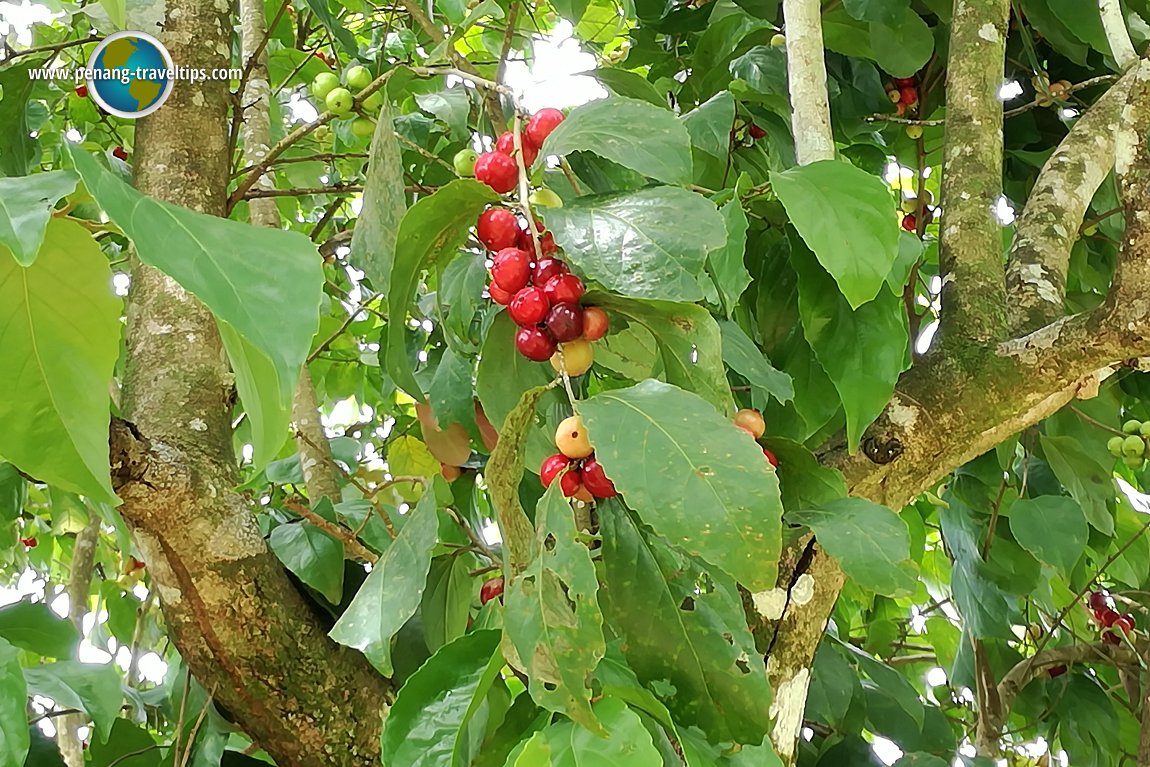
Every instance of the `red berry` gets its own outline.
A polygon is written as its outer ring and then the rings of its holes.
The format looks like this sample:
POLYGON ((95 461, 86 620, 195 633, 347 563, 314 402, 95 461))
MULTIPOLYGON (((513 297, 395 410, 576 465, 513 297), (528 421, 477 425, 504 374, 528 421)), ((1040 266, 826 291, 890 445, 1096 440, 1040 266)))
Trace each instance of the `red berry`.
POLYGON ((545 323, 548 329, 558 342, 574 341, 583 335, 583 309, 578 304, 566 303, 553 305, 546 318, 545 323))
POLYGON ((544 286, 552 277, 568 273, 568 267, 564 262, 558 259, 550 257, 545 257, 537 261, 533 270, 532 281, 534 285, 544 286))
POLYGON ((488 287, 488 292, 492 300, 499 305, 508 306, 515 294, 504 290, 493 282, 488 287))
POLYGON ((23 538, 20 538, 20 543, 28 548, 35 548, 38 544, 38 540, 34 537, 27 537, 23 538))
POLYGON ((1067 671, 1067 666, 1063 664, 1049 667, 1047 674, 1051 678, 1056 678, 1066 673, 1067 671))
POLYGON ((762 449, 764 455, 767 459, 776 469, 779 465, 779 461, 772 451, 765 447, 762 449))
POLYGON ((1104 627, 1108 628, 1113 626, 1121 617, 1121 615, 1112 609, 1109 608, 1101 612, 1101 622, 1104 627))
POLYGON ((908 107, 912 107, 918 104, 918 98, 917 89, 912 85, 908 85, 900 87, 900 103, 904 104, 908 107))
POLYGON ((1106 631, 1102 636, 1102 640, 1104 643, 1117 646, 1121 644, 1121 640, 1117 633, 1106 631))
POLYGON ((544 291, 538 287, 525 287, 516 293, 509 304, 509 313, 514 322, 522 327, 531 327, 543 322, 547 315, 550 307, 550 303, 544 291))
POLYGON ((1114 622, 1114 626, 1121 629, 1125 634, 1129 634, 1134 630, 1135 624, 1134 617, 1128 614, 1120 617, 1114 622))
POLYGON ((582 472, 577 468, 573 467, 567 471, 560 480, 560 489, 565 497, 571 497, 575 495, 582 486, 583 480, 582 472))
POLYGON ((520 231, 516 215, 506 208, 493 207, 486 210, 479 216, 476 227, 478 240, 490 250, 499 251, 516 245, 520 231))
POLYGON ((503 194, 511 191, 518 183, 518 168, 516 162, 510 157, 500 152, 493 151, 484 153, 477 159, 474 171, 476 179, 492 188, 496 192, 503 194))
MULTIPOLYGON (((537 222, 536 228, 539 233, 539 245, 540 253, 544 256, 552 256, 558 253, 559 249, 554 240, 554 235, 550 232, 545 230, 541 223, 537 222)), ((535 247, 528 229, 524 229, 520 231, 519 240, 519 247, 534 255, 535 253, 535 247)))
POLYGON ((584 461, 582 469, 583 474, 582 479, 584 487, 596 498, 610 498, 617 495, 617 491, 610 479, 606 476, 602 467, 593 456, 584 461))
POLYGON ((902 220, 902 228, 907 231, 913 233, 917 231, 917 219, 914 213, 907 213, 902 220))
POLYGON ((1100 591, 1095 591, 1090 594, 1088 598, 1088 606, 1092 611, 1099 612, 1104 611, 1108 606, 1108 601, 1106 595, 1100 591))
POLYGON ((517 349, 526 358, 539 362, 547 361, 555 352, 558 346, 547 330, 531 327, 524 327, 517 332, 515 340, 517 349))
POLYGON ((570 274, 563 274, 551 278, 544 284, 543 288, 548 298, 552 304, 577 303, 582 296, 585 290, 583 283, 577 276, 570 274))
POLYGON ((766 136, 766 131, 757 125, 751 124, 748 129, 748 132, 752 139, 760 139, 766 136))
POLYGON ((546 108, 538 111, 529 119, 525 131, 531 142, 537 147, 542 147, 545 140, 550 134, 564 119, 563 113, 557 109, 546 108))
POLYGON ((896 104, 896 112, 897 116, 904 116, 907 110, 907 106, 900 101, 900 102, 896 104))
POLYGON ((483 605, 492 600, 501 597, 504 591, 505 585, 504 578, 501 576, 485 581, 481 587, 480 596, 480 600, 483 605))
POLYGON ((908 78, 894 78, 893 81, 896 86, 901 89, 901 88, 909 86, 913 86, 915 83, 915 77, 910 77, 908 78))
POLYGON ((596 341, 603 337, 607 332, 609 328, 609 321, 608 316, 602 308, 593 306, 591 307, 585 307, 583 313, 583 328, 582 337, 588 341, 596 341))
MULTIPOLYGON (((495 147, 495 151, 514 157, 514 134, 510 131, 506 131, 498 137, 495 147)), ((523 150, 524 163, 526 168, 530 168, 534 163, 538 153, 538 148, 530 142, 527 136, 524 133, 521 137, 521 143, 523 150)))
POLYGON ((559 248, 555 242, 553 234, 549 231, 544 231, 540 236, 540 251, 545 256, 551 256, 559 252, 559 248))
POLYGON ((558 453, 545 458, 540 467, 539 473, 541 482, 544 487, 549 487, 557 475, 569 466, 570 460, 567 456, 558 453))
POLYGON ((530 258, 527 253, 514 247, 502 249, 495 255, 491 269, 492 281, 505 291, 514 293, 526 287, 530 279, 532 270, 530 258))
POLYGON ((127 151, 122 146, 118 146, 112 150, 112 155, 115 157, 123 161, 127 161, 128 157, 127 151))
POLYGON ((75 94, 82 98, 86 98, 88 95, 88 89, 86 85, 80 84, 75 89, 75 94))

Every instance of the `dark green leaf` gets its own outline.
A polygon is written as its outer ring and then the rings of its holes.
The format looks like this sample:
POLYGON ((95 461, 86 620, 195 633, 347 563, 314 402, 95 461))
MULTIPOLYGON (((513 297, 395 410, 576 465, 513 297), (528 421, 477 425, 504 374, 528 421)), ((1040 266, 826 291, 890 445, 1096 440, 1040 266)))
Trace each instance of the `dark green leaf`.
POLYGON ((1111 47, 1107 39, 1098 8, 1092 3, 1082 3, 1075 0, 1047 0, 1050 10, 1076 38, 1106 56, 1111 56, 1111 47))
POLYGON ((438 528, 438 518, 434 494, 428 490, 405 519, 399 534, 375 565, 353 600, 331 631, 330 636, 336 642, 363 651, 371 663, 386 677, 393 672, 390 641, 418 608, 425 585, 438 528))
POLYGON ((1034 498, 1025 498, 1015 501, 1010 508, 1009 522, 1011 532, 1018 543, 1040 560, 1056 568, 1067 578, 1084 551, 1089 538, 1089 530, 1081 506, 1070 497, 1045 495, 1034 498))
POLYGON ((994 637, 1008 639, 1014 637, 1009 626, 1022 622, 1018 609, 1019 599, 998 585, 981 556, 981 548, 986 535, 986 527, 974 511, 950 491, 943 498, 950 506, 939 510, 943 537, 953 557, 951 584, 954 601, 962 617, 964 630, 976 638, 994 637))
POLYGON ((9 252, 21 266, 30 266, 38 254, 52 210, 59 200, 73 191, 79 178, 71 171, 54 171, 21 178, 0 178, 0 253, 9 252))
POLYGON ((23 767, 30 743, 26 685, 19 661, 19 650, 0 637, 0 767, 23 767))
POLYGON ((379 289, 387 285, 395 258, 396 234, 406 209, 402 158, 393 122, 391 105, 386 100, 377 120, 377 125, 371 144, 369 161, 360 214, 356 221, 350 245, 352 261, 361 268, 372 285, 379 289))
POLYGON ((71 659, 81 637, 72 623, 54 614, 46 604, 22 601, 0 609, 0 637, 18 647, 46 657, 64 659, 71 659))
POLYGON ((613 698, 604 698, 595 705, 595 714, 602 723, 604 734, 600 736, 572 722, 562 722, 542 730, 540 734, 548 743, 550 755, 548 762, 518 761, 515 767, 611 767, 663 767, 663 760, 638 716, 621 701, 613 698))
POLYGON ((720 210, 726 226, 727 240, 723 247, 710 252, 707 257, 707 269, 714 281, 727 315, 731 316, 741 296, 752 280, 744 264, 748 223, 746 215, 738 199, 733 199, 724 205, 720 210))
POLYGON ((879 686, 883 695, 892 699, 915 722, 916 726, 921 727, 925 716, 925 708, 914 686, 905 677, 892 667, 874 658, 870 655, 854 647, 840 643, 840 645, 849 651, 849 656, 868 677, 879 686))
POLYGON ((115 720, 111 735, 106 744, 94 740, 90 745, 88 751, 91 767, 159 767, 163 753, 147 730, 134 724, 127 719, 119 718, 115 720))
POLYGON ((282 563, 303 582, 317 591, 333 604, 338 604, 342 601, 344 570, 344 552, 342 543, 307 521, 298 523, 280 525, 271 532, 268 543, 282 563))
POLYGON ((448 126, 452 135, 458 139, 466 138, 468 134, 467 122, 469 117, 471 104, 466 88, 456 87, 435 93, 415 95, 416 101, 420 108, 434 115, 442 122, 448 126))
POLYGON ((844 0, 843 7, 854 19, 892 24, 899 22, 910 4, 908 0, 844 0))
POLYGON ((734 99, 728 91, 721 91, 700 106, 683 115, 681 119, 690 136, 692 146, 697 150, 725 162, 731 149, 731 131, 734 125, 735 109, 734 99))
POLYGON ((711 201, 693 192, 673 187, 656 187, 628 193, 582 197, 563 207, 543 210, 544 220, 570 261, 581 273, 612 291, 631 297, 683 301, 696 301, 704 297, 697 278, 702 275, 708 252, 722 248, 726 240, 726 228, 722 217, 711 201))
POLYGON ((119 674, 114 666, 82 663, 71 661, 62 661, 24 669, 24 676, 30 694, 39 694, 52 699, 59 707, 81 709, 91 717, 97 740, 106 741, 120 710, 123 699, 119 674))
POLYGON ((1112 535, 1114 531, 1114 518, 1108 507, 1108 502, 1117 491, 1111 469, 1102 465, 1073 437, 1041 435, 1040 442, 1043 452, 1053 472, 1072 497, 1078 502, 1091 526, 1105 535, 1112 535))
POLYGON ((909 8, 905 8, 902 12, 901 17, 888 23, 874 22, 870 23, 870 43, 876 61, 883 70, 895 77, 912 77, 929 61, 934 51, 934 38, 931 29, 917 13, 909 8))
POLYGON ((0 521, 5 523, 15 521, 23 510, 27 495, 27 482, 18 472, 13 464, 0 461, 0 521))
POLYGON ((35 84, 29 79, 28 70, 48 63, 42 60, 38 62, 32 61, 6 66, 0 73, 0 90, 3 94, 0 104, 0 122, 5 128, 0 134, 0 176, 26 176, 31 169, 36 152, 34 140, 30 136, 27 115, 28 102, 35 84))
POLYGON ((342 25, 338 19, 331 12, 328 0, 303 0, 324 27, 339 43, 344 52, 353 58, 358 52, 358 45, 354 34, 342 25))
POLYGON ((804 509, 817 507, 847 495, 845 482, 841 473, 837 470, 821 466, 815 456, 803 446, 790 440, 769 437, 763 441, 779 460, 778 472, 783 509, 804 509))
POLYGON ((478 585, 476 579, 470 576, 470 571, 478 566, 475 556, 464 554, 436 558, 432 561, 420 611, 425 639, 430 649, 434 651, 463 635, 468 627, 471 606, 475 599, 478 585))
POLYGON ((472 391, 473 360, 458 354, 449 347, 444 350, 430 384, 429 391, 430 404, 440 429, 446 429, 455 422, 466 426, 474 421, 474 397, 472 391))
POLYGON ((740 93, 740 97, 760 102, 777 111, 785 114, 789 107, 787 77, 786 51, 781 47, 761 46, 754 47, 730 63, 729 68, 731 76, 747 83, 751 93, 746 94, 740 93))
POLYGON ((657 90, 653 84, 640 74, 623 69, 613 68, 600 68, 588 73, 616 95, 633 99, 639 99, 652 104, 657 107, 664 108, 668 105, 666 95, 657 90))
POLYGON ((645 176, 670 184, 688 183, 691 177, 690 139, 686 130, 672 112, 635 99, 613 97, 594 101, 573 109, 563 122, 547 137, 538 156, 564 155, 577 150, 588 151, 627 167, 645 176), (638 125, 644 126, 640 132, 632 128, 638 125))
POLYGON ((733 370, 743 376, 754 387, 768 392, 782 403, 793 399, 795 393, 792 379, 786 374, 775 369, 765 355, 746 334, 738 324, 730 321, 721 321, 720 325, 724 362, 733 370))

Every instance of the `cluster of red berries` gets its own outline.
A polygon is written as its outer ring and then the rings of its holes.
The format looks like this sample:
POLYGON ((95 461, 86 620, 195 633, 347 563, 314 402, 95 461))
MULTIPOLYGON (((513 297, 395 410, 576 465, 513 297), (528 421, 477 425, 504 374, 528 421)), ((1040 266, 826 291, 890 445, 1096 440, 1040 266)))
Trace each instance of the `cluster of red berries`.
POLYGON ((539 470, 540 480, 544 487, 549 487, 556 478, 560 476, 560 489, 565 497, 573 497, 584 502, 615 497, 619 493, 596 459, 586 431, 579 416, 575 415, 564 419, 556 429, 555 444, 559 452, 544 459, 539 470))
POLYGON ((1119 632, 1127 636, 1135 630, 1134 616, 1129 614, 1123 615, 1114 610, 1106 593, 1098 590, 1090 594, 1088 598, 1088 606, 1096 622, 1102 626, 1102 641, 1108 644, 1119 645, 1123 642, 1119 632))
POLYGON ((19 539, 21 544, 27 548, 35 548, 38 544, 38 540, 34 537, 24 537, 19 539))
MULTIPOLYGON (((757 441, 765 434, 765 420, 758 410, 745 408, 739 410, 734 417, 735 426, 751 435, 757 441)), ((777 468, 779 464, 777 457, 767 447, 762 447, 763 454, 772 465, 777 468)))
MULTIPOLYGON (((515 158, 515 145, 514 134, 509 130, 498 137, 493 151, 483 153, 475 160, 474 175, 477 180, 486 184, 501 195, 511 191, 517 186, 519 177, 518 164, 515 158)), ((520 137, 525 169, 533 165, 546 138, 564 119, 563 113, 557 109, 547 108, 538 111, 529 119, 520 137)))
POLYGON ((899 116, 905 115, 907 111, 915 109, 919 103, 919 94, 915 78, 894 78, 887 88, 887 95, 896 106, 896 111, 899 116))

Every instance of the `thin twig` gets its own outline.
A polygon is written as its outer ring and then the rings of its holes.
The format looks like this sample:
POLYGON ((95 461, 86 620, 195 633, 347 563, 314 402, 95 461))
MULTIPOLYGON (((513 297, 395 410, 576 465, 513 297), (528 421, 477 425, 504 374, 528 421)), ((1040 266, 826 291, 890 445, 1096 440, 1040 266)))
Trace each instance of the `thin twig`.
POLYGON ((95 35, 89 35, 89 37, 52 44, 33 47, 17 51, 5 46, 9 54, 0 60, 0 62, 6 65, 18 58, 43 53, 58 53, 65 49, 99 41, 103 37, 95 35))
POLYGON ((186 767, 191 756, 192 752, 198 732, 208 711, 211 706, 213 698, 219 683, 213 685, 212 691, 207 696, 204 704, 190 732, 186 747, 182 758, 180 762, 180 767, 186 767))
POLYGON ((340 525, 330 522, 317 514, 303 503, 287 497, 283 502, 284 506, 342 542, 350 553, 374 565, 378 562, 378 556, 368 549, 356 539, 352 531, 340 525))
POLYGON ((302 188, 278 189, 254 189, 247 192, 244 196, 245 200, 287 197, 298 197, 312 195, 335 194, 354 194, 361 193, 365 187, 358 185, 331 185, 333 186, 302 188))

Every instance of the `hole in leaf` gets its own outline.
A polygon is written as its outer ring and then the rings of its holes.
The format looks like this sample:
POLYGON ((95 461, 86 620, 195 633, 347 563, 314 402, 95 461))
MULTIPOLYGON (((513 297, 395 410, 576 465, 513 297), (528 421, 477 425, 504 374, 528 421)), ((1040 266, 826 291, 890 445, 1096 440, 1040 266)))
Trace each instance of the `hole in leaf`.
POLYGON ((552 692, 557 689, 557 685, 553 683, 549 682, 544 682, 544 687, 548 692, 552 692))
POLYGON ((544 542, 544 548, 549 552, 554 550, 556 545, 556 539, 552 534, 548 534, 544 542))
POLYGON ((691 596, 686 596, 682 601, 679 607, 681 610, 690 612, 694 610, 695 604, 694 600, 691 596))
POLYGON ((735 661, 735 664, 742 674, 750 674, 751 670, 746 660, 742 658, 735 661))

